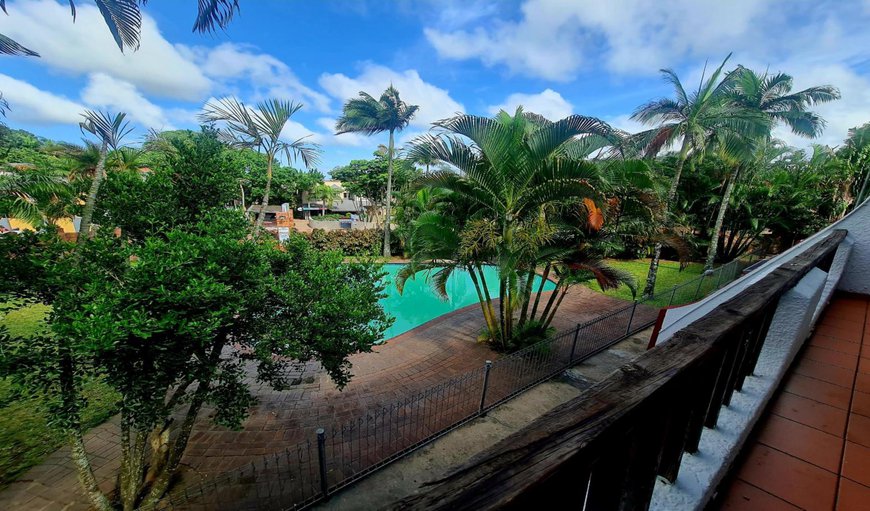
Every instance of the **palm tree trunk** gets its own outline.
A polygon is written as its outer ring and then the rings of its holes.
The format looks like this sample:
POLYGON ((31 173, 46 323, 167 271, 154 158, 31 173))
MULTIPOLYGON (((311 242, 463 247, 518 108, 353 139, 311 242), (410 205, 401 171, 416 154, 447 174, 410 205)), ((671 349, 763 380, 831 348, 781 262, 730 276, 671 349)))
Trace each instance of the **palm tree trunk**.
POLYGON ((484 295, 486 300, 486 304, 492 324, 490 326, 490 336, 492 340, 496 340, 496 336, 499 330, 499 325, 496 321, 494 308, 492 302, 492 295, 491 295, 486 281, 485 274, 481 266, 479 264, 475 266, 476 270, 479 274, 479 278, 484 295))
POLYGON ((548 278, 552 267, 549 262, 545 267, 538 289, 534 303, 531 313, 530 320, 534 320, 538 309, 541 297, 543 291, 548 278))
POLYGON ((487 327, 490 332, 494 332, 496 327, 495 323, 495 319, 492 315, 492 310, 489 304, 489 298, 484 295, 480 282, 473 267, 468 265, 467 269, 476 290, 487 327))
POLYGON ((522 305, 522 309, 518 324, 521 329, 526 322, 531 302, 531 295, 534 281, 536 267, 532 266, 528 273, 522 292, 522 297, 523 301, 522 305))
MULTIPOLYGON (((690 137, 685 133, 674 175, 663 210, 663 220, 666 224, 670 224, 669 213, 670 206, 676 195, 682 172, 687 158, 690 145, 690 137)), ((663 246, 660 240, 654 246, 653 256, 651 260, 645 287, 643 294, 650 296, 654 294, 656 280, 662 246, 663 246)))
POLYGON ((549 315, 546 319, 542 327, 544 331, 550 326, 555 316, 558 309, 567 293, 568 288, 566 285, 552 308, 549 315))
POLYGON ((265 209, 268 204, 272 177, 272 168, 274 155, 270 153, 267 166, 267 179, 263 199, 259 209, 258 215, 255 228, 255 234, 258 234, 262 227, 265 215, 265 209))
POLYGON ((392 128, 389 132, 388 163, 388 176, 385 203, 384 241, 383 256, 388 258, 391 257, 390 238, 390 221, 392 190, 393 166, 394 134, 394 131, 392 128))
POLYGON ((104 140, 101 147, 100 154, 95 170, 95 174, 88 194, 82 215, 77 242, 79 246, 83 245, 89 234, 98 193, 105 174, 105 166, 108 149, 108 143, 104 140))
POLYGON ((734 171, 727 181, 726 186, 713 228, 707 254, 704 270, 706 271, 712 269, 717 254, 718 246, 718 241, 731 195, 737 179, 740 169, 739 165, 734 171))

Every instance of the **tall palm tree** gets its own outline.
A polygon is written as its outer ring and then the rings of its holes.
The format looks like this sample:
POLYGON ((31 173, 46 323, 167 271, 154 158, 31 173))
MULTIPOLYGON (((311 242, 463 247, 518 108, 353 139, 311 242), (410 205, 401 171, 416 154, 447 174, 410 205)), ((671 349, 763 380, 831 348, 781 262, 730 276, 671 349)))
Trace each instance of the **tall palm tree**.
MULTIPOLYGON (((108 28, 119 48, 124 51, 125 47, 135 50, 139 48, 142 19, 140 4, 146 4, 145 0, 94 0, 103 17, 108 28)), ((198 0, 198 12, 192 31, 203 33, 209 33, 221 28, 226 28, 234 16, 239 10, 239 0, 198 0)), ((31 56, 39 57, 38 53, 21 45, 8 37, 0 34, 0 54, 31 56)), ((76 0, 68 0, 73 21, 76 17, 76 0)), ((6 5, 6 0, 0 0, 0 10, 7 14, 6 5)))
MULTIPOLYGON (((743 66, 739 66, 728 75, 733 82, 731 94, 733 100, 736 105, 747 110, 757 112, 767 117, 772 126, 778 123, 786 124, 794 134, 808 138, 815 138, 821 135, 826 123, 823 118, 807 109, 815 105, 840 99, 839 89, 829 85, 811 87, 797 92, 792 92, 793 78, 789 75, 782 73, 771 75, 767 73, 760 74, 743 66)), ((705 269, 711 269, 716 258, 718 250, 718 240, 733 188, 741 169, 739 158, 727 180, 713 229, 705 263, 705 269)), ((754 141, 736 141, 737 151, 741 152, 740 146, 752 145, 754 141)), ((750 155, 750 160, 758 156, 751 150, 742 152, 750 155)), ((769 144, 762 143, 763 148, 769 144)))
POLYGON ((233 97, 227 97, 222 99, 208 102, 199 117, 205 123, 224 123, 219 133, 226 143, 234 147, 254 149, 265 153, 267 157, 267 171, 265 191, 258 213, 255 229, 256 233, 261 229, 265 216, 264 212, 269 200, 275 157, 283 152, 288 160, 300 159, 306 167, 310 167, 318 161, 320 152, 319 146, 305 141, 306 136, 291 142, 282 139, 282 131, 293 115, 302 108, 302 104, 284 100, 272 99, 258 103, 255 108, 250 108, 233 97))
POLYGON ((114 115, 107 112, 100 112, 87 110, 83 115, 84 121, 80 122, 80 128, 82 132, 96 136, 100 145, 99 158, 97 162, 90 188, 86 198, 81 220, 77 242, 80 246, 88 239, 93 215, 99 190, 105 176, 106 159, 110 147, 115 150, 119 149, 122 139, 133 130, 125 120, 127 114, 119 113, 114 115))
MULTIPOLYGON (((749 136, 769 132, 769 124, 763 116, 735 105, 731 100, 730 93, 733 87, 734 78, 729 74, 720 80, 723 68, 729 59, 730 55, 708 76, 704 72, 696 90, 688 94, 676 73, 669 69, 661 69, 664 80, 673 86, 675 97, 658 99, 638 107, 632 115, 632 119, 656 127, 633 136, 635 143, 649 157, 653 157, 664 148, 681 142, 675 169, 665 201, 663 211, 665 222, 669 222, 670 209, 677 192, 682 172, 690 153, 699 151, 714 132, 735 133, 749 136)), ((651 260, 644 295, 652 295, 654 291, 662 243, 656 242, 651 260)))
POLYGON ((348 100, 343 107, 343 113, 336 123, 336 134, 356 132, 372 135, 385 132, 389 132, 389 144, 387 149, 388 165, 388 174, 385 204, 384 240, 383 253, 384 257, 390 257, 390 218, 392 195, 393 161, 395 149, 394 140, 395 133, 406 128, 420 107, 416 105, 409 105, 400 99, 399 91, 390 85, 378 100, 361 90, 359 97, 348 100))
POLYGON ((572 223, 585 225, 589 206, 604 185, 597 166, 583 157, 574 157, 573 153, 584 137, 597 136, 615 141, 615 132, 606 123, 594 118, 575 115, 553 123, 519 108, 513 116, 504 112, 493 118, 462 115, 434 123, 444 132, 419 136, 413 143, 410 158, 430 157, 449 166, 453 170, 437 170, 420 178, 415 186, 436 189, 443 202, 420 215, 409 238, 409 251, 413 259, 398 276, 398 285, 421 270, 434 270, 433 285, 442 295, 451 272, 458 268, 468 270, 477 291, 489 338, 502 348, 508 349, 519 335, 528 334, 528 326, 547 329, 568 286, 576 281, 568 277, 570 271, 591 272, 605 288, 614 286, 614 277, 622 276, 589 257, 582 245, 582 238, 575 229, 566 227, 572 223), (565 269, 565 278, 551 296, 542 316, 536 317, 543 287, 539 287, 534 307, 529 311, 536 268, 543 267, 565 269), (493 295, 486 283, 483 266, 493 264, 499 272, 498 313, 493 295))

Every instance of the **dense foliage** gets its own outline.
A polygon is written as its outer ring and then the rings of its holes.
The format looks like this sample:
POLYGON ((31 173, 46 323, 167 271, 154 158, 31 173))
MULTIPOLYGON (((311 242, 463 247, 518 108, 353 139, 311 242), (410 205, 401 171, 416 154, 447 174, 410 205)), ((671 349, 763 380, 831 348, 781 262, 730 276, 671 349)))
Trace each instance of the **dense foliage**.
MULTIPOLYGON (((327 251, 338 251, 349 256, 374 256, 380 254, 383 235, 382 230, 378 229, 356 230, 331 230, 315 229, 310 233, 301 233, 297 235, 308 240, 315 249, 327 251)), ((401 247, 399 238, 392 238, 393 250, 398 251, 401 247)))
POLYGON ((339 252, 317 250, 298 236, 282 246, 269 237, 256 237, 242 211, 225 207, 235 193, 237 169, 228 164, 213 130, 186 139, 173 141, 163 167, 144 177, 136 172, 114 172, 100 192, 98 215, 102 226, 94 237, 75 247, 49 232, 0 237, 0 255, 8 264, 0 280, 0 290, 8 296, 53 306, 41 334, 26 338, 0 334, 0 376, 12 376, 22 387, 51 396, 50 419, 68 434, 80 476, 94 506, 105 509, 113 505, 97 486, 81 441, 82 382, 98 374, 120 395, 123 458, 116 500, 125 510, 153 503, 165 493, 179 465, 193 424, 205 404, 214 406, 216 423, 239 428, 254 400, 249 387, 251 375, 277 389, 287 388, 286 365, 316 358, 340 388, 350 380, 348 354, 369 350, 390 324, 378 301, 382 293, 380 269, 372 264, 344 262, 339 252), (120 228, 120 237, 110 227, 120 228))

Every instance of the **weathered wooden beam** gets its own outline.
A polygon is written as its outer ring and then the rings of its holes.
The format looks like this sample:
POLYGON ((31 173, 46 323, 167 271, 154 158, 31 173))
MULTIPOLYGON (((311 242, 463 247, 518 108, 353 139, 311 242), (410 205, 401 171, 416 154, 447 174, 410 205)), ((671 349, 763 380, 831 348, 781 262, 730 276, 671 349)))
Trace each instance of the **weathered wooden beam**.
POLYGON ((737 338, 747 320, 772 303, 833 252, 845 236, 847 231, 837 230, 716 309, 676 333, 670 341, 645 353, 578 397, 556 408, 456 469, 440 480, 424 484, 420 493, 389 506, 394 509, 478 510, 503 508, 540 498, 539 502, 559 494, 573 498, 579 505, 583 500, 583 490, 574 485, 565 487, 566 473, 579 475, 596 460, 621 451, 616 447, 626 440, 622 435, 642 423, 640 414, 648 400, 675 398, 686 393, 679 385, 692 383, 686 379, 698 374, 693 369, 712 361, 712 357, 721 357, 728 341, 737 338))

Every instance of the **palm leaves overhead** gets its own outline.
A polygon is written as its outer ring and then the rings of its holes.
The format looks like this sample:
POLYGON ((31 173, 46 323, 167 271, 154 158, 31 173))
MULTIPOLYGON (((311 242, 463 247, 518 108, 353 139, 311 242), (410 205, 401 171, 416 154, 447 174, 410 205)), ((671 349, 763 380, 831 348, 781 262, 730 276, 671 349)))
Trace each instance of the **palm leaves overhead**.
POLYGON ((394 138, 395 133, 407 127, 419 109, 418 105, 409 105, 401 100, 399 91, 391 85, 381 94, 380 99, 376 99, 367 93, 361 91, 358 98, 349 99, 344 105, 342 114, 336 122, 336 135, 351 132, 372 135, 385 132, 389 132, 389 144, 387 148, 388 168, 387 188, 385 196, 385 216, 383 253, 384 257, 390 257, 391 205, 392 195, 393 160, 395 151, 394 138))
POLYGON ((320 147, 316 144, 307 142, 305 136, 290 142, 282 138, 282 132, 292 116, 304 106, 300 103, 275 99, 266 100, 251 108, 232 96, 208 102, 199 117, 201 121, 211 124, 220 124, 219 133, 224 141, 234 147, 249 148, 264 152, 268 158, 267 175, 265 191, 259 210, 256 226, 257 231, 261 228, 265 216, 264 212, 269 200, 273 164, 277 154, 284 153, 288 161, 301 160, 306 167, 310 168, 319 161, 320 147))
MULTIPOLYGON (((148 0, 94 0, 114 40, 122 52, 127 48, 134 50, 139 49, 142 20, 140 4, 144 6, 148 0)), ((239 10, 239 0, 198 0, 198 13, 193 28, 193 32, 210 33, 220 28, 225 29, 239 10)), ((31 56, 39 57, 38 53, 21 45, 0 33, 0 54, 31 56)), ((76 17, 76 0, 68 0, 73 21, 76 17)), ((0 10, 7 14, 6 0, 0 0, 0 10)))
POLYGON ((734 102, 745 109, 765 114, 775 123, 780 122, 788 126, 793 133, 809 138, 819 137, 825 126, 825 121, 818 114, 808 111, 808 107, 840 99, 840 94, 838 88, 828 85, 811 87, 797 92, 792 92, 793 78, 785 73, 769 74, 760 74, 739 65, 736 70, 728 74, 732 84, 734 102))
POLYGON ((408 155, 410 159, 441 162, 448 168, 423 175, 414 186, 438 191, 428 209, 415 222, 407 245, 413 259, 400 275, 400 282, 422 270, 432 270, 432 285, 443 294, 443 284, 454 269, 461 268, 469 272, 477 290, 487 328, 487 336, 501 348, 510 349, 520 336, 530 335, 530 328, 546 331, 568 287, 582 279, 599 278, 604 286, 621 283, 625 276, 614 273, 588 252, 584 242, 585 236, 601 227, 601 211, 595 203, 609 185, 598 167, 579 148, 620 147, 621 135, 599 119, 576 115, 554 122, 518 108, 513 116, 503 111, 493 118, 462 115, 436 122, 434 132, 415 138, 408 155), (545 268, 545 278, 552 270, 564 277, 540 310, 542 286, 534 286, 536 268, 545 268), (495 265, 499 275, 499 289, 488 288, 482 268, 486 265, 495 265), (584 142, 595 137, 595 145, 584 142), (492 296, 497 291, 498 305, 492 296))

